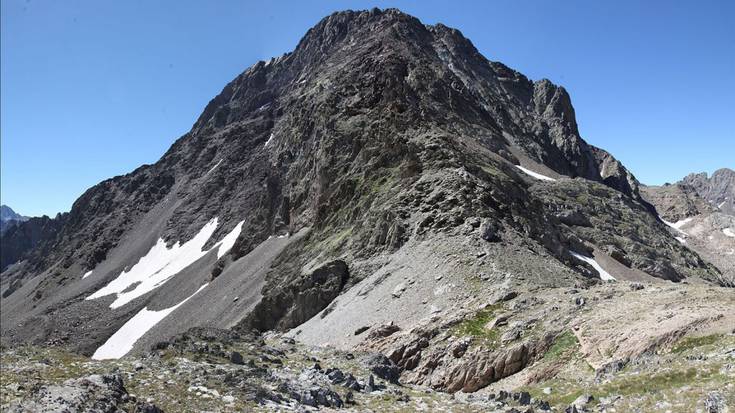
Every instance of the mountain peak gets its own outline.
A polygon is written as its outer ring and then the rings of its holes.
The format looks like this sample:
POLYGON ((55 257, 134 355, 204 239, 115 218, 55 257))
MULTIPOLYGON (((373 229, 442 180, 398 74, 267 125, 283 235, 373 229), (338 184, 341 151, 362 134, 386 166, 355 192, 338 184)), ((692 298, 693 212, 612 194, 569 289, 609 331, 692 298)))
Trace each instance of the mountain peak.
POLYGON ((17 221, 25 221, 29 219, 29 217, 24 216, 17 213, 11 208, 3 203, 0 207, 0 221, 8 221, 12 220, 17 221))

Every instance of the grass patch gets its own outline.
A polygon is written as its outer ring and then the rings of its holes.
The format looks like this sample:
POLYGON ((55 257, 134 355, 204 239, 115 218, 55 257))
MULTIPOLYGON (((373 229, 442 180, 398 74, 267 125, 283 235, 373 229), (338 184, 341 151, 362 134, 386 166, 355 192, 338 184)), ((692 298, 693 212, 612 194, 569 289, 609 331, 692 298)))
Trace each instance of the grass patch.
POLYGON ((697 337, 686 337, 680 340, 672 347, 671 351, 674 353, 680 353, 696 348, 714 344, 723 336, 716 334, 714 335, 705 336, 697 337))
POLYGON ((550 348, 548 350, 544 355, 543 359, 549 361, 557 360, 557 359, 568 356, 571 352, 571 350, 576 350, 579 344, 575 335, 569 331, 564 331, 563 333, 556 337, 550 348))
POLYGON ((485 341, 485 345, 495 346, 499 342, 499 332, 497 328, 493 329, 489 329, 485 328, 486 324, 494 319, 497 312, 503 308, 503 303, 497 303, 477 312, 474 317, 470 318, 464 320, 454 328, 454 334, 461 336, 471 336, 485 341))

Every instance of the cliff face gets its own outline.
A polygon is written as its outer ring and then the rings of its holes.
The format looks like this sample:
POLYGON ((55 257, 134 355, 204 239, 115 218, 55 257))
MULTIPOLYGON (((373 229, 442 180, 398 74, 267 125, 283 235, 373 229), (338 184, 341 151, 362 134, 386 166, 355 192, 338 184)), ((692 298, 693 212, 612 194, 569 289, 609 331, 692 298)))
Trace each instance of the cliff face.
POLYGON ((421 255, 434 245, 461 240, 459 251, 481 248, 523 252, 507 271, 526 272, 540 283, 563 284, 571 278, 599 278, 599 271, 569 252, 610 254, 632 274, 675 281, 687 278, 716 280, 717 271, 674 240, 639 195, 636 178, 608 153, 587 144, 579 135, 569 93, 546 80, 534 82, 500 63, 487 61, 459 31, 440 25, 429 26, 394 9, 332 14, 310 29, 293 52, 248 68, 211 100, 189 133, 178 139, 159 161, 92 187, 75 202, 70 213, 54 221, 53 235, 45 236, 1 277, 8 312, 3 312, 3 336, 14 341, 76 339, 79 350, 90 354, 142 308, 161 310, 181 303, 176 312, 139 341, 136 347, 178 333, 182 327, 210 322, 226 328, 249 322, 248 314, 257 309, 257 328, 291 328, 323 310, 325 306, 410 250, 421 255), (164 271, 146 273, 145 265, 163 260, 180 270, 154 283, 164 271), (118 307, 117 300, 149 282, 156 285, 118 307), (263 307, 259 303, 278 302, 289 308, 286 314, 263 307), (333 262, 340 262, 337 282, 324 275, 333 262), (126 276, 132 281, 108 295, 104 293, 126 276), (304 289, 316 298, 304 304, 295 293, 304 289), (192 263, 173 254, 194 250, 192 263), (540 181, 522 171, 553 175, 540 181))
POLYGON ((691 174, 682 179, 681 184, 691 186, 697 193, 702 198, 717 208, 721 212, 731 215, 735 215, 735 171, 728 168, 722 168, 714 172, 710 178, 706 173, 691 174))

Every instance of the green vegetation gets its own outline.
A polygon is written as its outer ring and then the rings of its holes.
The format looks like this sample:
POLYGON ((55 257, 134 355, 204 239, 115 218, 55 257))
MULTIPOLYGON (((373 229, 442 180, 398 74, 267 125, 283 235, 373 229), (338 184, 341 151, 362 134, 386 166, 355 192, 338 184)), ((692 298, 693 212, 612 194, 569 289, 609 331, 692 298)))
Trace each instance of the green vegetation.
POLYGON ((489 329, 485 327, 489 322, 493 320, 497 312, 503 308, 503 303, 497 303, 477 312, 474 317, 466 319, 459 324, 454 329, 454 334, 461 336, 471 336, 483 340, 485 345, 494 348, 499 342, 499 332, 497 328, 489 329))
POLYGON ((722 335, 716 334, 714 335, 705 336, 697 337, 686 337, 680 340, 673 346, 671 351, 674 353, 681 353, 691 349, 714 344, 722 338, 722 335))
POLYGON ((564 331, 563 333, 556 337, 551 346, 544 355, 544 360, 551 361, 569 357, 572 353, 572 351, 576 351, 579 344, 575 335, 570 331, 564 331))

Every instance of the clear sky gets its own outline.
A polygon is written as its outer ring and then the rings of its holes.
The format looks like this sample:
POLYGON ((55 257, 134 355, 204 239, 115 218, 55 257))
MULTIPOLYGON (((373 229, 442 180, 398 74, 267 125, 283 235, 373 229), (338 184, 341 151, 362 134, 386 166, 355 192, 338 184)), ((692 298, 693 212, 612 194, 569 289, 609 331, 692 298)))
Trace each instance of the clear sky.
POLYGON ((430 24, 439 22, 460 29, 488 59, 502 62, 534 79, 545 77, 566 87, 571 94, 583 138, 614 153, 644 183, 659 184, 676 181, 688 173, 735 166, 735 1, 549 1, 310 1, 272 2, 218 1, 2 0, 1 113, 1 199, 21 214, 36 215, 66 211, 84 190, 104 179, 131 171, 143 163, 154 163, 177 138, 187 131, 208 102, 225 84, 253 63, 291 51, 308 28, 330 12, 348 8, 397 7, 430 24))

